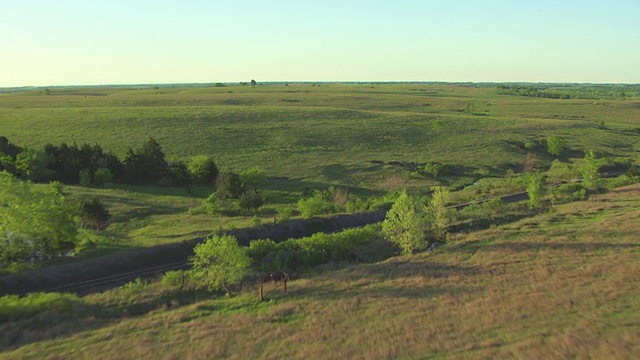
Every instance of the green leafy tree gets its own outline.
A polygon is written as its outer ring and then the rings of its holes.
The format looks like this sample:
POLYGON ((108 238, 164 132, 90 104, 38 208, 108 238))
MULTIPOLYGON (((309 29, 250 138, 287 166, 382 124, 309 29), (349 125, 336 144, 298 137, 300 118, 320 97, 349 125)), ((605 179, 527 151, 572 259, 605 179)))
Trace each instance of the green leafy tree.
POLYGON ((550 137, 546 139, 547 149, 548 153, 556 157, 560 156, 560 154, 564 151, 565 145, 565 141, 562 137, 555 135, 550 137))
POLYGON ((527 186, 526 190, 529 198, 529 208, 533 209, 538 207, 542 199, 545 194, 544 181, 542 174, 535 172, 537 173, 530 173, 527 177, 527 186))
POLYGON ((239 174, 242 184, 245 189, 248 187, 256 193, 258 187, 266 183, 267 181, 267 177, 265 171, 259 167, 256 166, 248 170, 243 171, 239 174))
POLYGON ((403 191, 388 212, 385 219, 382 224, 382 232, 387 240, 398 245, 404 254, 410 254, 417 250, 425 249, 428 244, 426 237, 426 229, 427 225, 425 212, 422 206, 412 197, 403 191))
POLYGON ((599 163, 594 151, 590 150, 585 153, 583 166, 581 167, 582 183, 584 188, 588 190, 595 190, 598 188, 600 180, 599 167, 599 163))
POLYGON ((429 214, 432 219, 432 224, 436 237, 443 242, 446 239, 447 229, 453 218, 452 210, 445 207, 450 201, 451 195, 445 186, 435 186, 431 188, 433 192, 432 197, 428 205, 429 214))
POLYGON ((0 263, 5 264, 27 260, 38 255, 43 258, 47 258, 63 254, 74 247, 78 230, 74 217, 75 212, 73 208, 59 191, 52 187, 46 188, 39 187, 17 179, 5 172, 0 172, 0 263), (15 257, 18 252, 21 256, 15 257), (26 253, 28 258, 23 257, 26 253))
POLYGON ((191 158, 187 166, 192 179, 198 184, 207 185, 211 185, 215 184, 219 173, 219 171, 212 157, 205 155, 196 155, 191 158))
POLYGON ((230 295, 232 286, 239 283, 247 273, 251 264, 251 260, 247 253, 247 249, 239 246, 235 237, 228 235, 215 235, 194 247, 194 255, 189 259, 194 268, 191 270, 192 278, 196 281, 198 288, 206 288, 211 291, 222 289, 230 295))
POLYGON ((18 154, 15 163, 17 171, 21 178, 37 182, 48 181, 51 171, 47 168, 52 159, 51 157, 43 151, 38 151, 33 148, 26 148, 25 150, 18 154))

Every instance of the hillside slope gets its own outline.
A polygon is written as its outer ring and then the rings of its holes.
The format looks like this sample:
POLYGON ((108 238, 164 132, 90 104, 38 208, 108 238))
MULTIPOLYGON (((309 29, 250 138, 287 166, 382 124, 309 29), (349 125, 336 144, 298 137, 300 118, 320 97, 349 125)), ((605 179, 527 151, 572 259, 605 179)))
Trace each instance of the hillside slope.
POLYGON ((430 253, 394 258, 381 263, 352 266, 325 272, 291 282, 287 296, 278 289, 269 294, 270 301, 258 304, 255 292, 248 292, 236 298, 204 301, 186 306, 172 306, 137 317, 124 316, 101 327, 84 325, 88 320, 78 319, 77 329, 71 334, 37 342, 39 336, 33 335, 33 343, 0 355, 7 358, 42 358, 44 354, 57 358, 285 358, 412 358, 418 357, 477 358, 566 358, 570 357, 633 358, 640 355, 640 244, 638 240, 640 211, 640 185, 634 185, 593 197, 587 201, 561 205, 552 212, 486 231, 456 236, 449 244, 430 253))

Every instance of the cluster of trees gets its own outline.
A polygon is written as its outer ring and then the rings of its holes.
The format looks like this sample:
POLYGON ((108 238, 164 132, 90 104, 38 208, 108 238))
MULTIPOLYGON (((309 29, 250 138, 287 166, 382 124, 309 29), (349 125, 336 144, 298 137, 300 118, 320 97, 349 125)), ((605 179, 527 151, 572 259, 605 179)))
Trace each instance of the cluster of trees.
POLYGON ((387 214, 382 224, 382 232, 387 240, 397 245, 403 254, 410 254, 416 251, 425 249, 432 243, 439 241, 445 241, 447 233, 447 228, 454 218, 454 210, 445 207, 450 200, 450 192, 444 186, 434 186, 432 190, 432 195, 427 204, 403 191, 400 195, 387 214))
POLYGON ((524 85, 498 84, 496 94, 534 97, 558 99, 621 99, 640 96, 640 87, 636 85, 594 85, 590 86, 582 85, 577 86, 567 85, 563 86, 557 85, 524 85))
POLYGON ((23 148, 10 143, 6 137, 0 136, 0 169, 15 175, 22 179, 37 182, 59 181, 66 184, 99 185, 113 181, 121 183, 140 185, 186 186, 192 184, 211 185, 215 184, 219 171, 211 156, 201 155, 194 156, 186 163, 181 161, 167 162, 164 152, 155 139, 149 138, 137 149, 129 149, 122 160, 112 153, 104 151, 100 145, 83 144, 79 146, 75 143, 71 145, 64 143, 60 145, 46 144, 42 150, 27 147, 23 148))
MULTIPOLYGON (((379 239, 380 231, 379 225, 370 225, 362 228, 355 228, 332 234, 317 233, 310 237, 299 239, 292 239, 277 243, 269 239, 260 239, 252 241, 248 247, 241 247, 233 236, 227 235, 214 235, 196 246, 190 261, 193 266, 192 270, 183 273, 179 282, 184 282, 185 276, 193 287, 214 291, 221 290, 228 294, 232 291, 233 285, 240 283, 247 275, 254 274, 260 279, 264 279, 275 273, 287 274, 316 266, 333 261, 355 260, 359 248, 369 245, 379 239)), ((162 280, 176 286, 179 278, 175 273, 168 273, 162 280)))
POLYGON ((240 208, 246 211, 256 212, 266 201, 264 195, 259 191, 259 187, 267 182, 267 176, 263 169, 256 167, 238 173, 228 172, 220 173, 216 182, 216 191, 210 194, 208 198, 204 200, 203 207, 206 213, 213 215, 221 215, 232 208, 229 200, 236 200, 240 208))

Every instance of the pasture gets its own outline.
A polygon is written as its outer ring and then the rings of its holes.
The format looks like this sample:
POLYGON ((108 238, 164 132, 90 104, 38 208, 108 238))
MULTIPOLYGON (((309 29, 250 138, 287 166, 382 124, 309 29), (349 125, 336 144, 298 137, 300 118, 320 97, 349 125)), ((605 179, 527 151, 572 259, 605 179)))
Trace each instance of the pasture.
POLYGON ((582 201, 557 206, 546 213, 482 231, 458 234, 447 244, 431 252, 393 258, 373 264, 330 264, 289 283, 288 295, 279 290, 269 293, 267 302, 258 302, 255 287, 248 285, 240 296, 211 299, 205 294, 183 294, 156 284, 145 286, 136 283, 114 290, 81 298, 72 296, 60 297, 46 309, 37 309, 36 302, 28 315, 6 314, 1 326, 3 358, 158 358, 339 358, 354 357, 377 358, 564 358, 579 357, 634 358, 640 351, 637 341, 640 331, 638 316, 640 309, 638 281, 640 255, 637 239, 640 202, 640 186, 631 185, 582 201))
MULTIPOLYGON (((97 197, 107 205, 113 216, 108 227, 100 232, 86 231, 81 235, 95 244, 94 255, 133 248, 190 239, 208 234, 214 229, 243 227, 260 222, 270 222, 281 210, 296 216, 296 201, 304 194, 333 185, 363 197, 382 196, 387 192, 406 188, 417 194, 425 193, 432 185, 444 185, 453 190, 468 188, 453 197, 459 202, 466 201, 480 190, 467 187, 484 178, 493 179, 520 174, 531 149, 525 148, 527 143, 538 144, 533 150, 536 166, 545 170, 554 158, 544 150, 544 140, 555 134, 565 139, 566 147, 559 159, 567 163, 581 162, 584 151, 592 149, 600 156, 637 159, 640 148, 640 99, 550 99, 496 94, 496 88, 445 84, 273 84, 261 86, 192 86, 51 88, 48 96, 40 90, 0 93, 0 135, 19 145, 40 148, 48 143, 96 143, 122 157, 129 148, 136 148, 150 136, 157 140, 169 160, 186 160, 196 154, 212 155, 221 171, 242 171, 257 165, 264 169, 269 179, 263 188, 267 203, 257 215, 236 212, 219 218, 193 212, 214 189, 205 187, 187 189, 115 185, 92 188, 70 186, 64 188, 71 199, 86 200, 97 197), (426 175, 420 171, 428 163, 442 164, 446 170, 436 177, 426 175)), ((518 185, 502 191, 524 190, 524 183, 516 181, 518 185)))

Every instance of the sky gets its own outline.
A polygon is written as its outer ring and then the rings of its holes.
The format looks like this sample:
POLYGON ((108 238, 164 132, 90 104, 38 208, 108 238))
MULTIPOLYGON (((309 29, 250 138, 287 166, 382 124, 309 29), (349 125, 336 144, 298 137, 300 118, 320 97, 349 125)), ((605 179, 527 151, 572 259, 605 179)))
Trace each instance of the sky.
POLYGON ((72 0, 0 0, 0 87, 120 84, 203 83, 251 81, 398 81, 640 83, 640 0, 535 0, 396 0, 392 1, 366 0, 110 0, 106 1, 72 0))

